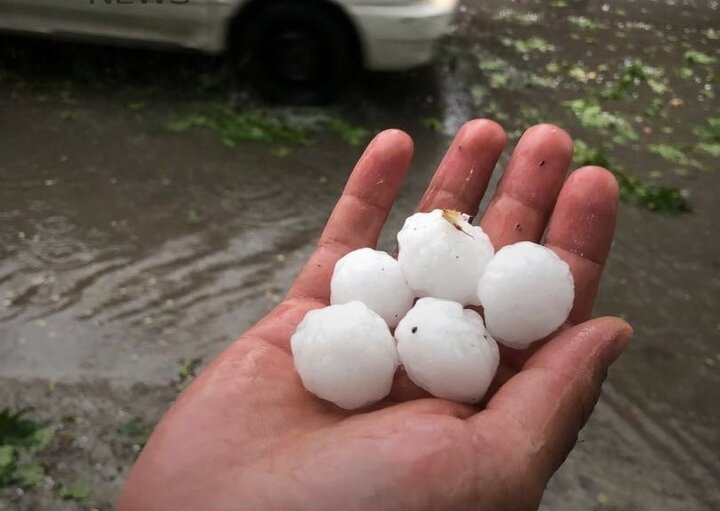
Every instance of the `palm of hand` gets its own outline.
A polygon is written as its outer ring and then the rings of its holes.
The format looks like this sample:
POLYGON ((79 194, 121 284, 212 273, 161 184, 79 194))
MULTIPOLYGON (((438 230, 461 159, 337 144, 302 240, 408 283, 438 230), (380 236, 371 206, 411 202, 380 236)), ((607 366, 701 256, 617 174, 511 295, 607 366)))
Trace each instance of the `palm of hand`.
MULTIPOLYGON (((324 231, 316 250, 282 303, 210 364, 182 395, 157 428, 133 470, 121 498, 120 510, 330 509, 534 509, 548 479, 567 454, 596 401, 606 369, 630 339, 630 327, 613 317, 584 322, 589 316, 614 229, 617 189, 613 176, 599 167, 577 170, 563 187, 563 178, 571 157, 571 141, 560 129, 545 125, 530 129, 518 145, 481 223, 497 248, 522 239, 539 241, 549 221, 546 243, 570 264, 576 282, 576 296, 568 327, 537 349, 523 352, 503 351, 498 376, 482 409, 428 397, 400 373, 390 396, 371 411, 353 414, 316 399, 303 388, 293 366, 288 341, 306 311, 327 304, 331 271, 338 258, 357 247, 374 246, 412 153, 412 142, 400 131, 386 131, 377 136, 358 163, 324 231)), ((501 128, 489 121, 471 121, 458 133, 419 206, 423 210, 442 208, 475 212, 506 139, 501 128)))

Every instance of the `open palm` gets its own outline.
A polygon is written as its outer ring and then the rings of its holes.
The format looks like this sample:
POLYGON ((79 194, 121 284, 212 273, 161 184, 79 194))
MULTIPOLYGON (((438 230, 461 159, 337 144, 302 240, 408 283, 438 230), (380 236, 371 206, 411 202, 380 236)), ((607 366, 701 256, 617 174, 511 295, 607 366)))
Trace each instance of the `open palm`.
MULTIPOLYGON (((603 168, 589 167, 575 171, 563 185, 572 154, 571 138, 557 127, 542 124, 527 131, 516 148, 481 223, 497 248, 522 240, 540 241, 545 232, 545 243, 570 265, 575 281, 575 302, 566 328, 536 349, 503 352, 498 375, 483 406, 473 407, 429 397, 399 372, 391 396, 371 410, 346 412, 307 393, 294 369, 288 341, 305 312, 328 304, 330 278, 336 260, 353 249, 375 245, 412 155, 412 140, 404 133, 393 129, 380 133, 369 145, 353 171, 315 250, 282 303, 216 358, 190 386, 162 419, 133 469, 121 497, 120 510, 381 510, 523 510, 537 507, 547 480, 568 454, 594 406, 608 367, 629 341, 632 329, 616 317, 588 320, 614 229, 618 190, 613 176, 603 168)), ((457 135, 418 206, 420 210, 444 208, 475 214, 506 140, 502 128, 489 120, 468 122, 457 135)))

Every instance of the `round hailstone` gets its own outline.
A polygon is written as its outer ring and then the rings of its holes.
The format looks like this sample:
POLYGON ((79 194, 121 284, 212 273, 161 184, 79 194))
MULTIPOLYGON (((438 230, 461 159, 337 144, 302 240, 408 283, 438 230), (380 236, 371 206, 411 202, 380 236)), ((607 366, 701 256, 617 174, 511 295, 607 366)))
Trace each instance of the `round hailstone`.
POLYGON ((398 363, 395 342, 384 320, 361 302, 351 302, 346 304, 330 306, 308 312, 291 338, 291 345, 295 366, 305 388, 314 394, 345 409, 354 409, 370 404, 383 398, 389 393, 398 363))
POLYGON ((442 298, 465 304, 478 304, 477 285, 487 263, 495 253, 489 238, 480 227, 471 225, 468 221, 469 216, 455 211, 437 209, 429 213, 417 213, 408 218, 397 236, 399 247, 398 261, 410 287, 417 296, 428 296, 442 298))
POLYGON ((435 298, 421 298, 401 321, 395 331, 400 360, 412 381, 437 397, 468 403, 476 403, 483 397, 495 375, 499 362, 499 352, 497 344, 485 329, 481 316, 474 311, 464 309, 459 303, 435 298))
POLYGON ((331 304, 341 304, 353 301, 360 301, 384 319, 390 327, 394 327, 412 306, 414 297, 403 275, 398 262, 387 253, 367 248, 362 248, 348 253, 336 263, 331 282, 331 291, 330 300, 331 304))
POLYGON ((561 259, 551 250, 543 246, 530 242, 519 242, 500 249, 486 267, 485 273, 478 286, 478 295, 484 310, 485 319, 489 332, 500 342, 514 349, 524 349, 533 342, 543 338, 555 331, 567 318, 572 307, 574 296, 573 278, 567 263, 561 259))

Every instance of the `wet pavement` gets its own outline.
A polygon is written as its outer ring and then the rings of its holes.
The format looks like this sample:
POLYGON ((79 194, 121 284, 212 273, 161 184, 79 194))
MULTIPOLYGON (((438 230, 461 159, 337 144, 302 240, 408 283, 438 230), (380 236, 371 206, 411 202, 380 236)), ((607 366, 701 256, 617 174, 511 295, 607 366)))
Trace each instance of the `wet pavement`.
POLYGON ((279 300, 311 248, 357 156, 370 133, 389 126, 406 128, 416 140, 416 159, 382 241, 385 248, 419 196, 457 126, 476 115, 497 118, 516 138, 521 128, 541 120, 559 123, 580 139, 578 161, 606 161, 619 171, 627 203, 621 207, 618 232, 595 312, 623 316, 634 325, 637 339, 611 372, 602 398, 575 451, 551 481, 543 509, 708 510, 720 508, 720 237, 718 157, 720 118, 717 83, 720 72, 720 8, 716 2, 551 0, 464 3, 456 31, 443 45, 435 68, 401 75, 366 76, 330 109, 263 109, 289 127, 290 135, 268 135, 268 142, 243 142, 244 132, 208 129, 208 122, 184 122, 228 103, 240 111, 256 108, 254 99, 228 85, 222 62, 193 55, 171 55, 4 38, 0 40, 0 407, 35 406, 32 416, 57 427, 51 446, 37 456, 47 475, 34 489, 0 488, 0 509, 109 509, 143 434, 122 426, 154 423, 176 394, 192 359, 210 359, 279 300), (61 501, 57 488, 75 482, 91 489, 90 496, 61 501), (677 214, 649 209, 677 209, 679 203, 693 212, 677 214))

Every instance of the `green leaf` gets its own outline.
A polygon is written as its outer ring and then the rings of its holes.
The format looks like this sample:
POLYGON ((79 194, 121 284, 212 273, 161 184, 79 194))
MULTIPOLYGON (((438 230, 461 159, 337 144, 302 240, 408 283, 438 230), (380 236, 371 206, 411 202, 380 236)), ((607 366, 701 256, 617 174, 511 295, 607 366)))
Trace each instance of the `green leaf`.
POLYGON ((15 460, 15 456, 16 452, 14 447, 10 445, 2 445, 0 448, 0 474, 5 470, 12 465, 15 460))
POLYGON ((58 494, 61 499, 66 500, 81 501, 87 498, 91 495, 91 490, 81 483, 73 483, 75 484, 63 485, 60 489, 58 494))
POLYGON ((327 126, 331 132, 337 134, 343 140, 351 145, 358 145, 365 141, 369 135, 369 132, 365 128, 353 125, 342 119, 333 117, 327 120, 327 126))
POLYGON ((526 26, 538 23, 540 15, 532 12, 518 12, 508 9, 502 9, 493 15, 492 19, 495 21, 504 21, 511 22, 526 26))
POLYGON ((73 121, 79 118, 84 112, 81 110, 76 109, 72 110, 63 110, 59 112, 59 116, 62 120, 69 121, 73 121))
POLYGON ((496 57, 491 58, 487 58, 480 60, 478 65, 481 70, 487 72, 491 71, 495 71, 505 69, 510 65, 506 60, 496 57))
POLYGON ((477 84, 473 84, 470 88, 470 93, 473 99, 477 102, 484 99, 487 94, 487 90, 484 86, 477 84))
POLYGON ((716 142, 720 143, 720 117, 706 119, 706 126, 697 127, 693 130, 696 135, 704 142, 716 142))
POLYGON ((560 71, 561 67, 556 61, 552 61, 545 65, 545 67, 546 71, 552 74, 554 74, 560 71))
POLYGON ((657 94, 664 94, 669 88, 662 69, 647 65, 640 60, 636 60, 625 64, 618 77, 615 81, 611 83, 600 93, 600 97, 607 99, 621 99, 628 98, 638 85, 645 83, 649 86, 651 90, 657 94))
POLYGON ((694 50, 687 50, 684 54, 684 58, 687 62, 691 64, 708 65, 712 64, 717 60, 711 56, 701 52, 694 50))
POLYGON ((612 167, 604 150, 597 148, 591 148, 587 143, 582 140, 578 139, 573 144, 574 149, 573 160, 578 166, 585 166, 590 165, 599 166, 607 168, 612 167))
POLYGON ((283 158, 289 155, 291 151, 289 147, 285 146, 277 146, 272 152, 273 155, 283 158))
POLYGON ((54 437, 55 433, 55 428, 51 426, 36 429, 30 436, 28 442, 28 446, 31 451, 36 451, 44 449, 48 446, 54 437))
POLYGON ((524 40, 518 40, 507 37, 501 38, 501 42, 506 46, 514 48, 519 53, 526 54, 532 52, 546 53, 555 49, 554 46, 547 42, 546 40, 536 36, 534 36, 524 40))
POLYGON ((142 110, 146 108, 147 104, 146 102, 141 100, 136 100, 138 101, 129 101, 126 105, 128 110, 135 112, 142 110))
POLYGON ((653 98, 653 99, 645 110, 645 112, 649 117, 666 116, 663 110, 664 106, 664 102, 659 98, 653 98))
POLYGON ((534 74, 531 74, 528 80, 528 85, 545 88, 549 88, 555 86, 555 80, 550 77, 543 76, 534 74))
POLYGON ((606 152, 603 148, 591 147, 582 140, 576 140, 574 146, 574 161, 578 166, 591 165, 597 165, 610 169, 618 181, 622 200, 648 210, 677 213, 690 211, 690 205, 681 191, 677 188, 665 187, 646 181, 614 164, 609 159, 606 152))
POLYGON ((43 481, 45 474, 43 467, 37 463, 33 462, 19 465, 14 472, 14 479, 19 486, 29 488, 39 486, 43 481))
POLYGON ((694 76, 694 72, 692 68, 686 67, 682 67, 675 70, 676 75, 681 78, 685 80, 687 80, 693 77, 694 76))
POLYGON ((671 162, 682 165, 695 165, 696 163, 687 156, 687 151, 686 151, 679 147, 667 144, 650 144, 648 147, 649 152, 665 159, 671 162))
POLYGON ((223 144, 231 147, 242 141, 254 141, 268 143, 285 143, 289 142, 303 144, 309 143, 309 134, 307 129, 298 124, 261 110, 237 111, 222 105, 213 104, 203 106, 203 113, 191 113, 165 124, 165 128, 172 132, 182 132, 198 126, 217 132, 223 144))
POLYGON ((572 24, 581 29, 596 29, 602 26, 597 22, 589 18, 582 16, 568 16, 568 21, 572 24))
POLYGON ((706 143, 702 142, 697 145, 697 147, 699 150, 708 154, 715 157, 720 157, 720 143, 706 143))
POLYGON ((599 104, 595 100, 577 99, 578 100, 566 101, 565 103, 575 115, 578 120, 583 127, 595 128, 605 135, 610 136, 615 143, 624 144, 639 138, 637 134, 630 124, 624 119, 619 116, 603 110, 599 104))
POLYGON ((492 73, 490 76, 490 87, 495 89, 504 88, 508 84, 509 78, 507 73, 492 73))
POLYGON ((0 410, 0 445, 6 444, 22 446, 26 446, 28 443, 32 443, 32 438, 36 430, 41 427, 33 421, 23 418, 28 409, 22 409, 16 412, 12 412, 7 408, 0 410))
POLYGON ((690 211, 690 206, 682 192, 678 189, 673 187, 664 187, 644 180, 620 168, 617 167, 612 169, 619 183, 621 195, 621 199, 652 211, 676 213, 686 212, 690 211))
POLYGON ((668 88, 667 84, 657 79, 653 78, 648 78, 647 83, 653 92, 657 94, 662 94, 667 92, 668 88))
POLYGON ((129 439, 132 443, 144 446, 148 439, 152 431, 152 427, 146 423, 141 417, 134 417, 117 427, 117 433, 129 439))
POLYGON ((650 144, 648 147, 650 153, 654 154, 673 162, 678 163, 682 162, 686 157, 685 153, 680 149, 675 147, 668 144, 650 144))
POLYGON ((181 383, 186 381, 196 376, 196 372, 197 368, 201 365, 202 361, 201 357, 187 359, 185 358, 181 358, 178 363, 178 371, 177 375, 178 379, 181 383))
POLYGON ((595 73, 591 71, 589 72, 581 67, 579 66, 575 66, 569 70, 568 73, 570 77, 578 81, 585 83, 590 80, 595 78, 595 73))
POLYGON ((444 124, 442 120, 438 118, 434 117, 427 117, 420 119, 421 125, 427 129, 438 133, 442 133, 444 129, 444 124))

